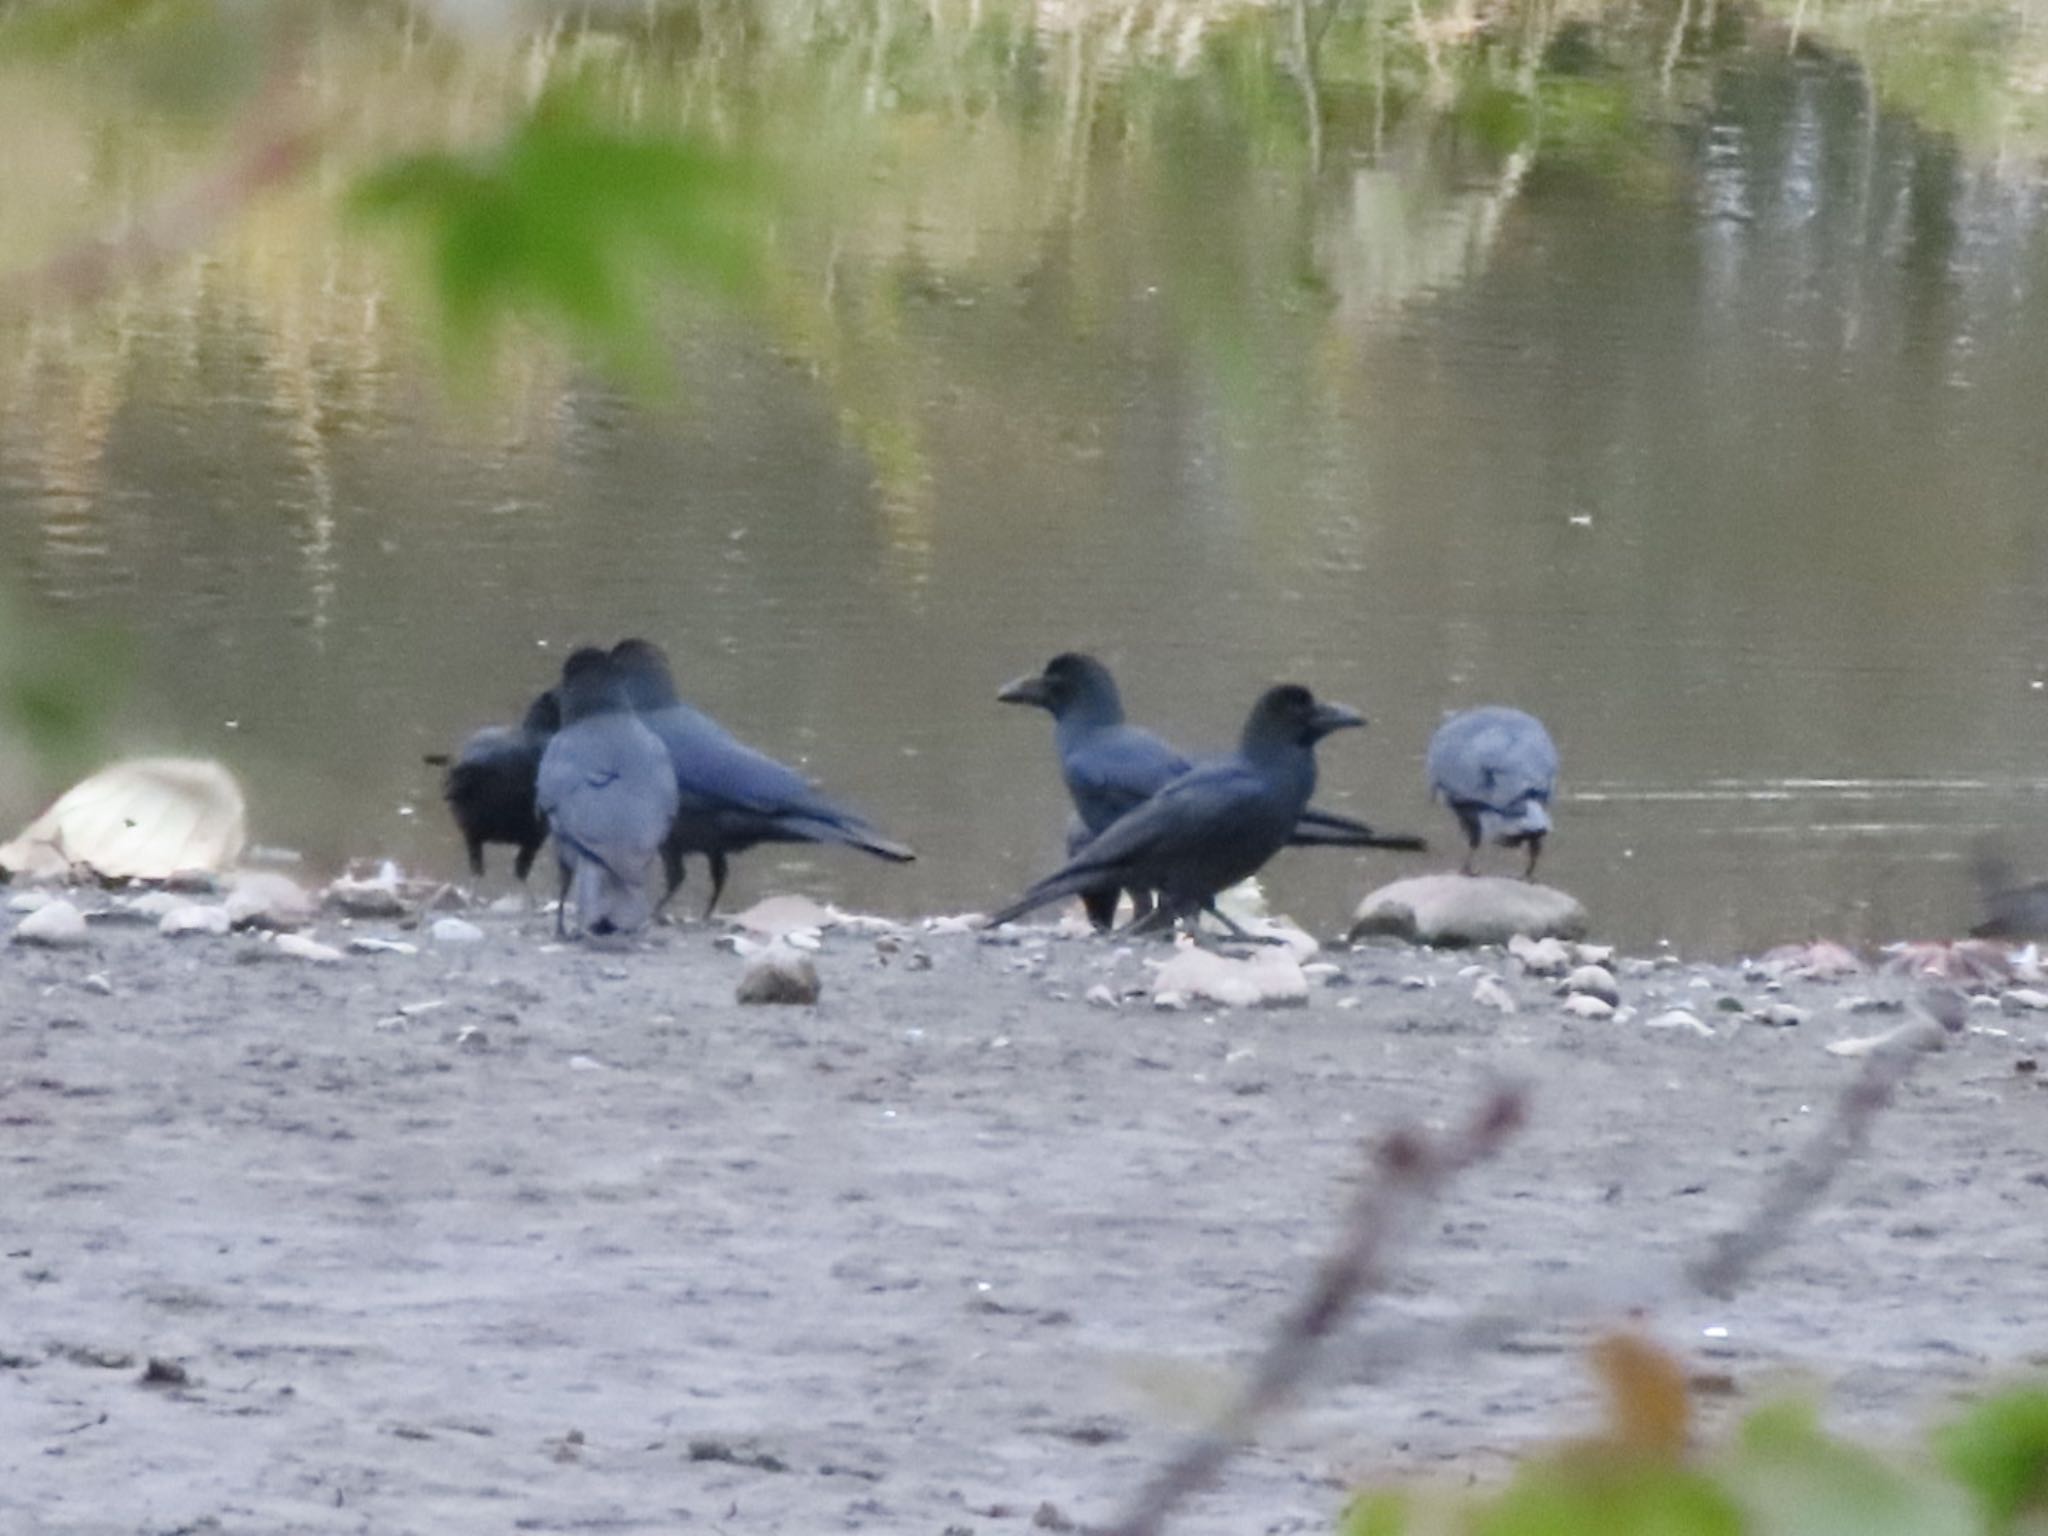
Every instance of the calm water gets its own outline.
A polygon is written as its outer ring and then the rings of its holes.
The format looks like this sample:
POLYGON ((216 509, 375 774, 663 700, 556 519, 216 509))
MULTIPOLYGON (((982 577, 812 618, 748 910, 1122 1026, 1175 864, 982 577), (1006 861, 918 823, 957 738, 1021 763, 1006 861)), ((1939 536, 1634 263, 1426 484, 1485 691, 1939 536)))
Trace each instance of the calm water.
MULTIPOLYGON (((678 397, 636 404, 538 348, 515 350, 495 393, 457 405, 384 257, 310 219, 318 186, 260 208, 212 252, 95 309, 8 321, 0 389, 0 561, 46 620, 119 623, 140 640, 140 664, 114 742, 220 754, 247 778, 258 840, 302 850, 315 869, 370 852, 453 873, 461 862, 421 756, 519 708, 573 642, 644 632, 670 645, 691 696, 921 848, 907 870, 840 853, 765 852, 741 864, 733 899, 788 885, 891 912, 984 907, 1050 866, 1065 816, 1044 718, 995 704, 996 686, 1066 647, 1094 648, 1117 668, 1133 713, 1190 746, 1225 742, 1261 685, 1295 677, 1373 717, 1323 752, 1327 803, 1453 844, 1419 777, 1424 741, 1444 708, 1499 699, 1540 713, 1562 746, 1567 782, 1547 870, 1589 902, 1605 935, 1715 954, 1815 933, 1882 941, 1966 924, 1970 836, 2000 826, 2048 872, 2048 248, 2042 176, 2030 161, 1970 153, 1876 104, 1853 62, 1797 48, 1764 26, 1688 51, 1674 83, 1614 142, 1488 141, 1456 121, 1333 93, 1315 163, 1289 92, 1249 134, 1211 70, 1120 69, 1055 33, 1017 44, 1004 68, 1015 111, 904 105, 861 120, 866 179, 784 247, 796 320, 699 319, 681 344, 678 397)), ((1290 854, 1270 872, 1278 904, 1322 929, 1414 859, 1290 854)), ((62 93, 26 106, 53 158, 106 126, 62 93)), ((15 810, 55 786, 14 784, 15 810)))

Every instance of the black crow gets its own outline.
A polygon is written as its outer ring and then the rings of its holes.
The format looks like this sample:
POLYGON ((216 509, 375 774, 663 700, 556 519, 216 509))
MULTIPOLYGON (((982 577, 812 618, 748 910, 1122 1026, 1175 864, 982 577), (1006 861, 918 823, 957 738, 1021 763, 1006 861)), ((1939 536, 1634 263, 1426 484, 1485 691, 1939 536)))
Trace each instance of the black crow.
POLYGON ((621 641, 612 651, 634 709, 666 747, 681 802, 664 852, 670 896, 681 882, 683 855, 694 853, 707 857, 712 883, 704 917, 714 912, 728 875, 728 858, 764 842, 840 843, 897 863, 914 860, 913 850, 880 834, 862 818, 825 798, 795 770, 745 745, 714 720, 679 699, 665 653, 653 642, 636 638, 621 641))
POLYGON ((1543 725, 1528 713, 1501 706, 1484 706, 1453 714, 1435 731, 1426 755, 1426 772, 1432 795, 1445 801, 1457 820, 1470 846, 1462 873, 1474 875, 1480 846, 1486 841, 1528 849, 1524 878, 1532 878, 1544 840, 1551 828, 1549 805, 1555 791, 1559 765, 1558 752, 1543 725))
MULTIPOLYGON (((1017 678, 997 692, 998 701, 1044 708, 1055 720, 1055 743, 1063 778, 1078 816, 1068 833, 1068 858, 1076 857, 1089 839, 1195 765, 1156 734, 1126 722, 1118 688, 1108 668, 1091 655, 1068 652, 1054 657, 1039 674, 1017 678)), ((1415 850, 1427 846, 1419 837, 1378 834, 1364 822, 1309 806, 1288 841, 1297 845, 1373 847, 1415 850)), ((1117 885, 1105 885, 1079 893, 1094 927, 1109 928, 1120 896, 1117 885)), ((1149 892, 1131 891, 1136 917, 1143 918, 1152 907, 1149 892)))
MULTIPOLYGON (((562 725, 542 754, 537 779, 537 804, 553 835, 561 871, 562 909, 573 899, 580 926, 594 934, 632 932, 650 919, 657 903, 655 868, 676 815, 678 799, 673 772, 660 739, 635 716, 618 669, 604 651, 583 647, 566 659, 559 691, 562 725)), ((564 932, 563 910, 557 909, 557 932, 564 932)))
POLYGON ((442 794, 464 839, 471 873, 481 878, 485 873, 484 846, 495 842, 516 847, 514 874, 524 883, 548 829, 535 807, 536 779, 542 752, 562 722, 556 693, 552 688, 534 699, 519 727, 489 726, 469 737, 451 763, 444 757, 430 757, 427 761, 447 764, 442 794))
POLYGON ((1108 885, 1157 893, 1158 908, 1123 931, 1143 933, 1184 920, 1192 927, 1202 911, 1217 917, 1239 937, 1248 936, 1214 908, 1217 893, 1253 874, 1288 843, 1316 787, 1315 743, 1333 731, 1366 723, 1354 710, 1318 701, 1299 684, 1270 688, 1253 708, 1235 752, 1187 769, 1090 840, 1069 862, 988 920, 989 927, 1011 921, 1053 901, 1108 885))

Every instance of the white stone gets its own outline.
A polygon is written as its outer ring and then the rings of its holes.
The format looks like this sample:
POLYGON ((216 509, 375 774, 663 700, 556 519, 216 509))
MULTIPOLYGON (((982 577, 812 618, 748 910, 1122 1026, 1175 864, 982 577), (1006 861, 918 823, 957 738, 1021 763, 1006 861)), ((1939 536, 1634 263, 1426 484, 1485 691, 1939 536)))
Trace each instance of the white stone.
POLYGON ((232 926, 285 931, 304 926, 315 916, 316 905, 311 896, 286 876, 269 871, 248 871, 236 877, 223 903, 232 926))
POLYGON ((727 920, 730 925, 767 939, 783 938, 802 931, 815 932, 836 925, 842 916, 837 911, 806 896, 793 894, 768 896, 727 920))
POLYGON ((46 903, 27 915, 15 928, 13 937, 16 942, 49 947, 75 947, 87 943, 89 937, 86 919, 73 904, 66 900, 58 899, 46 903))
POLYGON ((1595 1020, 1612 1019, 1615 1013, 1614 1006, 1602 999, 1587 993, 1573 993, 1564 1000, 1563 1007, 1566 1012, 1578 1017, 1595 1020))
POLYGON ((340 962, 345 957, 340 950, 299 933, 278 934, 272 945, 277 953, 315 963, 328 964, 340 962))
POLYGON ((1854 1058, 1868 1056, 1890 1048, 1907 1048, 1924 1051, 1940 1051, 1946 1046, 1946 1033, 1940 1026, 1929 1021, 1916 1019, 1907 1021, 1877 1035, 1847 1038, 1829 1042, 1824 1048, 1831 1055, 1854 1058))
POLYGON ((1518 963, 1525 974, 1542 977, 1563 976, 1571 967, 1571 952, 1563 942, 1553 937, 1537 939, 1518 932, 1507 940, 1507 951, 1518 963))
POLYGON ((1309 995, 1309 982, 1294 954, 1280 947, 1264 947, 1243 958, 1230 957, 1186 943, 1169 961, 1157 962, 1154 992, 1190 998, 1202 998, 1227 1006, 1277 1006, 1305 1004, 1309 995))
POLYGON ((1590 965, 1612 967, 1616 951, 1614 946, 1585 943, 1580 943, 1575 946, 1574 953, 1577 961, 1581 966, 1590 965))
POLYGON ((1507 878, 1431 875, 1404 879, 1379 888, 1364 898, 1355 916, 1349 937, 1388 936, 1440 947, 1461 947, 1504 943, 1516 933, 1577 939, 1586 932, 1588 921, 1584 906, 1567 894, 1547 886, 1507 878))
POLYGON ((12 912, 25 914, 34 912, 56 899, 50 892, 30 890, 18 893, 8 900, 7 909, 12 912))
POLYGON ((1715 1031, 1690 1011, 1680 1008, 1674 1008, 1660 1013, 1645 1020, 1643 1027, 1650 1029, 1687 1031, 1706 1038, 1714 1038, 1715 1031))
POLYGON ((2004 993, 2000 999, 2001 1006, 2009 1013, 2048 1010, 2048 993, 2028 988, 2015 988, 2004 993))
POLYGON ((175 938, 191 935, 219 936, 227 934, 232 926, 227 908, 221 905, 183 903, 164 913, 158 922, 158 930, 163 936, 175 938))
POLYGON ((326 889, 326 900, 347 915, 359 917, 388 918, 402 916, 407 909, 402 889, 402 874, 396 864, 386 861, 372 877, 343 876, 331 882, 326 889))
POLYGON ((419 951, 417 946, 409 942, 392 940, 366 935, 352 937, 347 945, 351 951, 374 954, 416 955, 419 951))
POLYGON ((1619 991, 1615 977, 1604 966, 1588 964, 1580 966, 1566 976, 1563 985, 1567 992, 1594 996, 1612 1005, 1619 1004, 1619 991))
POLYGON ((1498 978, 1490 975, 1483 975, 1476 982, 1473 993, 1473 1000, 1480 1005, 1510 1014, 1518 1011, 1518 1006, 1513 996, 1498 978))
POLYGON ((443 917, 434 921, 429 929, 430 938, 437 944, 469 944, 481 942, 485 934, 480 927, 463 919, 455 917, 443 917))
POLYGON ((1105 984, 1098 983, 1087 990, 1084 1000, 1092 1007, 1115 1009, 1119 1006, 1119 1001, 1113 990, 1105 984))
POLYGON ((146 892, 131 899, 127 904, 129 909, 145 917, 161 918, 169 913, 194 905, 190 897, 175 892, 158 890, 146 892))
POLYGON ((1317 940, 1289 920, 1259 917, 1240 920, 1240 926, 1248 933, 1263 939, 1279 941, 1279 945, 1291 951, 1297 960, 1308 960, 1320 951, 1321 946, 1317 940))

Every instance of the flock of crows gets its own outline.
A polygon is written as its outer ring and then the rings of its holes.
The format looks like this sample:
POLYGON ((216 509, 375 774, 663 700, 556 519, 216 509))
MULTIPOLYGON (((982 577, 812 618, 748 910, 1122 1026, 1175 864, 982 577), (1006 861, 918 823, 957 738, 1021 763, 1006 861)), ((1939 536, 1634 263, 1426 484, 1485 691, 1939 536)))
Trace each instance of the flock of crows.
MULTIPOLYGON (((552 836, 561 872, 556 931, 565 933, 568 912, 591 935, 630 933, 654 919, 683 882, 686 855, 704 857, 712 882, 705 917, 715 911, 733 856, 763 843, 837 843, 898 863, 915 853, 824 795, 799 772, 747 745, 679 697, 665 652, 638 637, 570 654, 558 684, 535 698, 520 726, 482 729, 448 762, 444 793, 478 876, 488 843, 515 847, 515 874, 524 882, 542 844, 552 836)), ((1422 850, 1421 837, 1377 833, 1364 822, 1314 806, 1317 742, 1365 720, 1293 683, 1269 687, 1255 703, 1233 752, 1191 760, 1154 733, 1128 723, 1109 669, 1085 654, 1065 653, 998 692, 999 701, 1045 709, 1053 718, 1060 769, 1074 805, 1065 864, 987 919, 996 926, 1068 897, 1080 897, 1095 927, 1108 931, 1126 895, 1135 914, 1120 933, 1160 932, 1210 915, 1239 938, 1252 937, 1215 906, 1215 897, 1289 845, 1422 850)), ((1547 834, 1559 760, 1544 726, 1524 712, 1492 705, 1451 715, 1432 738, 1425 764, 1433 793, 1447 804, 1468 843, 1467 875, 1485 841, 1525 849, 1531 877, 1547 834)))

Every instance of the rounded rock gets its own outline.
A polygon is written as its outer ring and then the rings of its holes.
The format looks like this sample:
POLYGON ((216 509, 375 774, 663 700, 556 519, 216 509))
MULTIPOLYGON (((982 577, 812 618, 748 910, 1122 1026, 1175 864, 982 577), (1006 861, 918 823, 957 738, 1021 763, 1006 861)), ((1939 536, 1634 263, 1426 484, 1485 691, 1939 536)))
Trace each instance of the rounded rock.
POLYGON ((1577 940, 1588 931, 1588 916, 1582 904, 1561 890, 1520 880, 1454 875, 1429 875, 1400 880, 1377 889, 1364 898, 1355 915, 1349 938, 1387 936, 1437 947, 1467 947, 1505 943, 1516 934, 1577 940))
POLYGON ((1593 996, 1612 1005, 1619 1005, 1620 996, 1616 979, 1605 967, 1588 963, 1572 971, 1564 978, 1563 986, 1568 993, 1593 996))
POLYGON ((59 899, 45 903, 29 914, 15 927, 14 942, 49 947, 75 947, 88 943, 89 935, 86 919, 73 904, 65 900, 59 899))
POLYGON ((822 995, 822 984, 816 967, 806 955, 771 951, 758 956, 749 964, 737 987, 735 1000, 744 1005, 814 1005, 822 995))
POLYGON ((158 923, 158 932, 164 936, 174 938, 192 935, 219 936, 226 935, 232 927, 230 915, 226 906, 185 903, 164 912, 158 923))

